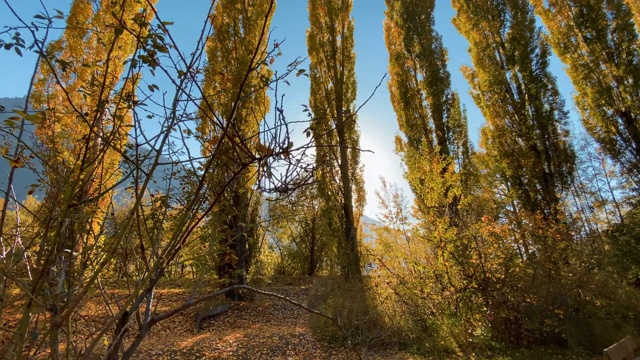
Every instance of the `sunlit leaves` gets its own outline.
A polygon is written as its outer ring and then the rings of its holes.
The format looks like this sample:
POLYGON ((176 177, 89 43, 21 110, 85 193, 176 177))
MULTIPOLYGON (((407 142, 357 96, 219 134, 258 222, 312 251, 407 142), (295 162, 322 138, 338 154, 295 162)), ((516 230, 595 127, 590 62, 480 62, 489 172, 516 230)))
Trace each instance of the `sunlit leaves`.
POLYGON ((466 116, 462 110, 457 94, 451 90, 450 75, 447 69, 447 55, 440 36, 434 29, 434 1, 403 0, 401 1, 387 1, 386 19, 384 25, 386 42, 390 57, 390 77, 389 85, 391 100, 395 110, 399 127, 404 136, 396 138, 396 150, 401 153, 407 168, 406 177, 415 193, 419 211, 428 211, 420 205, 429 203, 428 208, 456 206, 460 192, 460 184, 454 181, 445 187, 428 192, 421 188, 426 185, 436 183, 443 179, 456 177, 456 172, 461 171, 468 166, 470 152, 467 130, 466 116), (425 173, 424 165, 437 167, 425 173), (425 196, 438 198, 427 201, 425 196))
POLYGON ((576 90, 575 102, 580 112, 584 127, 599 144, 638 185, 640 181, 640 120, 637 116, 640 112, 640 62, 638 24, 634 24, 634 15, 638 19, 640 5, 637 0, 590 0, 586 1, 532 0, 536 11, 543 21, 549 33, 548 38, 554 50, 567 67, 567 72, 576 90))
MULTIPOLYGON (((128 69, 129 60, 140 50, 137 36, 144 36, 147 28, 138 27, 132 19, 140 16, 148 22, 154 14, 148 9, 156 2, 73 0, 65 28, 60 38, 49 43, 43 53, 30 101, 37 113, 23 116, 33 124, 41 147, 39 156, 44 168, 43 181, 45 196, 42 206, 51 222, 74 224, 64 230, 47 236, 61 249, 71 249, 76 252, 87 245, 87 254, 95 251, 115 185, 121 176, 120 163, 132 121, 133 95, 140 77, 133 69, 128 69)), ((21 166, 20 159, 14 159, 13 166, 21 166)), ((60 11, 56 11, 55 19, 64 16, 60 11)), ((35 20, 50 21, 39 16, 35 20)), ((57 258, 47 259, 54 263, 57 258)))
POLYGON ((488 122, 482 133, 482 143, 486 150, 495 160, 494 168, 523 208, 532 214, 539 212, 551 218, 558 214, 562 194, 568 187, 573 175, 575 156, 568 139, 567 114, 553 76, 548 70, 550 50, 535 22, 532 10, 525 0, 514 1, 498 0, 486 2, 457 0, 452 3, 457 12, 453 23, 468 40, 473 67, 465 68, 464 73, 471 86, 473 98, 488 122))

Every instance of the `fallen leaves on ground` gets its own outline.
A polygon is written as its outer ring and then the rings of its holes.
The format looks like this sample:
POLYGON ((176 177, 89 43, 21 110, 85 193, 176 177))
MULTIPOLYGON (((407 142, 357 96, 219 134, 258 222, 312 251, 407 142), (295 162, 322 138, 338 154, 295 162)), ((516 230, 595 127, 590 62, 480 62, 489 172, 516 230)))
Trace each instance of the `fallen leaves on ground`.
MULTIPOLYGON (((201 332, 195 333, 195 310, 179 314, 158 324, 146 338, 137 354, 136 359, 287 359, 353 359, 358 357, 350 350, 338 344, 332 345, 321 341, 315 337, 307 326, 309 314, 304 310, 280 300, 257 294, 254 301, 234 304, 229 311, 212 319, 203 320, 201 332)), ((280 286, 269 288, 269 290, 306 304, 308 286, 280 286)), ((161 309, 168 304, 174 306, 179 305, 188 296, 188 292, 167 294, 160 290, 158 294, 161 309)), ((372 354, 368 358, 401 359, 400 355, 390 357, 389 354, 372 354)))

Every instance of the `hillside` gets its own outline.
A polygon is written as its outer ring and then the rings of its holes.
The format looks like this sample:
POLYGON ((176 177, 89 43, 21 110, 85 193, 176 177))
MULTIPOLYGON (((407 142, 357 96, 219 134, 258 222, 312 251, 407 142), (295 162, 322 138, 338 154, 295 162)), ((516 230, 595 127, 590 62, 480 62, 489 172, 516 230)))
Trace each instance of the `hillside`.
MULTIPOLYGON (((30 168, 26 167, 16 169, 13 185, 13 190, 17 199, 22 200, 27 196, 32 184, 38 184, 39 174, 42 174, 42 165, 36 160, 32 160, 30 168)), ((0 136, 3 145, 9 149, 13 149, 15 142, 15 138, 6 133, 10 128, 3 122, 8 118, 15 115, 13 109, 20 109, 24 108, 25 98, 0 98, 0 110, 5 109, 0 114, 0 121, 5 131, 0 136)), ((161 165, 157 167, 154 173, 154 181, 149 184, 149 188, 151 192, 163 192, 170 184, 171 174, 173 173, 175 178, 175 171, 170 164, 172 160, 165 156, 161 156, 160 161, 161 165)), ((3 195, 6 188, 10 167, 8 160, 4 156, 0 160, 0 189, 3 195)), ((23 140, 27 147, 33 148, 36 143, 36 139, 33 130, 33 126, 27 124, 23 140)), ((147 159, 143 161, 143 169, 148 169, 151 163, 149 159, 153 158, 154 154, 149 148, 142 148, 140 152, 142 158, 147 159)), ((131 174, 132 166, 123 163, 122 169, 124 174, 131 174)), ((117 189, 121 190, 131 185, 131 180, 122 183, 117 189)), ((36 189, 35 196, 41 199, 42 195, 41 189, 36 189)), ((132 152, 129 156, 134 157, 132 152)))
MULTIPOLYGON (((20 109, 24 108, 25 98, 0 98, 0 123, 3 130, 0 134, 0 140, 3 146, 6 146, 12 150, 15 143, 15 139, 5 132, 10 128, 3 122, 8 118, 15 115, 13 112, 14 109, 20 109)), ((24 199, 31 184, 37 183, 38 178, 35 172, 27 168, 16 168, 13 186, 13 190, 18 199, 24 199)), ((8 176, 10 171, 10 167, 6 157, 0 158, 0 191, 2 191, 2 197, 4 197, 4 190, 6 192, 8 176)), ((34 139, 32 128, 28 127, 23 137, 27 144, 33 145, 34 139)))

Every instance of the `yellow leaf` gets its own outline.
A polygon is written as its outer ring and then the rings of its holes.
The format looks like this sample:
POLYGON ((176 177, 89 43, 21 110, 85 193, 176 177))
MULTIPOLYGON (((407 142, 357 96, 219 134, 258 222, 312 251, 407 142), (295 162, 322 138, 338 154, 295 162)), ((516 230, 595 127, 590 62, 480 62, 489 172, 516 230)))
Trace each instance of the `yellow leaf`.
POLYGON ((13 168, 20 168, 24 166, 24 164, 20 156, 16 157, 18 158, 12 159, 8 159, 9 165, 13 168))

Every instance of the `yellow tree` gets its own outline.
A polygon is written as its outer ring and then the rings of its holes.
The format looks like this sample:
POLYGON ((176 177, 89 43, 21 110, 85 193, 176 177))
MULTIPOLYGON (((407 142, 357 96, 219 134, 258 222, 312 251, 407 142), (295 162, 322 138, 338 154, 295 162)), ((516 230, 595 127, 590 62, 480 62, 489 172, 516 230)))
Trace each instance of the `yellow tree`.
POLYGON ((32 101, 34 108, 41 111, 35 122, 35 132, 44 150, 43 161, 47 186, 46 200, 54 212, 61 211, 60 218, 73 217, 73 225, 62 231, 70 231, 68 249, 76 251, 79 246, 87 245, 91 237, 96 237, 102 222, 101 218, 110 200, 111 191, 121 175, 118 168, 132 122, 130 110, 132 106, 139 75, 127 67, 127 62, 138 48, 138 38, 145 33, 145 27, 153 14, 144 3, 126 0, 118 1, 105 1, 75 0, 72 5, 65 30, 61 38, 49 45, 46 51, 47 61, 41 67, 33 90, 32 101), (55 204, 72 204, 67 207, 59 207, 55 204))
POLYGON ((403 156, 407 169, 406 176, 413 188, 419 210, 425 212, 434 207, 433 202, 426 197, 441 197, 441 215, 454 219, 460 199, 460 186, 453 183, 443 184, 449 177, 456 177, 456 172, 465 170, 469 163, 470 151, 466 125, 466 117, 461 108, 459 98, 456 92, 451 90, 450 75, 446 67, 447 55, 442 43, 441 37, 434 29, 434 15, 435 1, 398 0, 387 2, 385 29, 385 37, 390 57, 390 80, 389 85, 392 103, 396 112, 400 129, 405 138, 398 137, 396 141, 398 150, 403 156), (423 162, 432 164, 436 167, 431 173, 442 180, 426 179, 423 171, 423 162), (425 189, 436 184, 442 185, 441 189, 425 189))
POLYGON ((640 101, 640 53, 638 49, 640 42, 634 22, 634 14, 640 22, 640 8, 638 0, 583 0, 579 1, 567 0, 531 0, 536 12, 541 18, 549 34, 548 39, 555 52, 567 67, 567 72, 576 90, 575 101, 581 115, 582 122, 589 133, 598 143, 637 184, 640 182, 640 101))
MULTIPOLYGON (((38 272, 32 284, 31 293, 43 295, 42 303, 51 304, 49 340, 52 358, 58 358, 60 329, 69 319, 68 315, 83 295, 74 293, 99 251, 99 242, 112 192, 121 175, 118 169, 132 123, 131 109, 134 104, 135 90, 139 77, 130 61, 139 47, 139 39, 144 37, 153 14, 150 8, 156 1, 143 2, 130 0, 111 1, 74 0, 71 6, 65 29, 61 37, 46 47, 30 100, 38 115, 31 117, 40 145, 46 194, 38 213, 39 231, 38 272)), ((22 349, 29 317, 23 316, 13 343, 16 349, 22 349)), ((25 315, 29 312, 33 302, 31 298, 24 306, 25 315)))
MULTIPOLYGON (((389 87, 392 103, 402 135, 396 137, 396 149, 402 156, 406 169, 405 176, 415 196, 415 218, 419 221, 413 241, 398 241, 390 247, 381 247, 390 254, 392 248, 403 259, 393 265, 393 261, 385 261, 393 278, 403 274, 402 287, 394 289, 394 293, 406 292, 404 302, 411 301, 421 308, 426 301, 436 306, 432 300, 442 294, 437 290, 429 293, 434 295, 429 300, 425 299, 425 289, 448 289, 461 287, 458 274, 472 267, 465 259, 469 253, 468 235, 462 234, 469 228, 468 219, 462 219, 465 205, 469 203, 469 189, 467 185, 470 172, 471 151, 468 139, 466 114, 461 106, 458 94, 451 89, 450 74, 447 69, 447 52, 443 45, 441 37, 435 29, 435 0, 387 0, 386 19, 384 23, 385 38, 390 60, 389 69, 390 76, 389 87), (406 260, 413 262, 412 272, 405 272, 402 263, 406 260)), ((450 300, 458 295, 451 293, 450 300)))
POLYGON ((525 0, 489 0, 477 1, 455 0, 453 4, 457 13, 453 23, 468 40, 473 67, 465 67, 463 71, 472 88, 472 95, 488 122, 482 133, 482 140, 488 153, 494 157, 496 169, 522 209, 531 214, 539 214, 546 218, 558 220, 561 195, 570 183, 574 169, 575 155, 568 140, 567 113, 553 77, 548 69, 550 49, 536 25, 531 6, 525 0))
MULTIPOLYGON (((200 105, 200 119, 197 129, 203 143, 203 156, 214 157, 214 169, 208 180, 209 190, 213 197, 222 189, 226 189, 209 220, 209 228, 213 241, 212 245, 217 249, 217 266, 218 276, 225 281, 224 285, 244 284, 252 255, 251 250, 255 241, 257 215, 259 207, 259 194, 253 189, 257 178, 257 167, 253 165, 257 151, 262 148, 259 144, 260 124, 269 110, 270 102, 266 92, 272 72, 267 65, 269 29, 275 6, 275 0, 240 1, 234 0, 219 0, 216 5, 214 14, 211 19, 214 32, 207 44, 207 60, 203 88, 203 99, 200 105)), ((227 293, 231 296, 239 296, 235 293, 227 293)))
POLYGON ((340 259, 342 275, 346 278, 359 278, 361 271, 357 230, 360 215, 364 205, 364 195, 362 169, 360 163, 359 134, 354 104, 356 96, 355 63, 354 40, 353 35, 354 23, 351 17, 352 0, 309 0, 308 5, 310 27, 307 32, 307 42, 310 61, 310 108, 313 115, 311 127, 316 148, 317 177, 320 195, 323 199, 323 216, 328 225, 333 227, 340 259))
MULTIPOLYGON (((500 267, 509 269, 511 281, 506 281, 501 270, 488 273, 489 281, 484 288, 485 304, 497 314, 490 321, 502 339, 511 342, 521 342, 524 336, 543 337, 558 330, 560 318, 547 310, 561 305, 555 301, 564 292, 562 285, 567 278, 565 271, 572 244, 564 213, 563 196, 572 182, 575 166, 575 154, 569 141, 566 110, 549 67, 550 48, 536 25, 532 7, 526 0, 453 0, 455 11, 454 25, 469 42, 469 52, 473 65, 462 69, 471 87, 471 93, 487 122, 481 133, 481 145, 486 152, 477 158, 482 161, 488 185, 492 180, 494 196, 502 202, 499 215, 502 220, 486 224, 493 228, 507 224, 512 233, 501 231, 499 236, 488 237, 496 243, 503 242, 495 253, 512 253, 500 267), (514 302, 533 302, 537 321, 525 321, 522 309, 514 310, 514 302), (548 278, 542 279, 535 274, 543 270, 548 278), (517 251, 518 257, 511 256, 517 251)), ((493 258, 485 253, 485 258, 493 258)))
POLYGON ((636 26, 636 28, 640 30, 640 0, 625 0, 627 4, 633 13, 634 19, 636 26))

